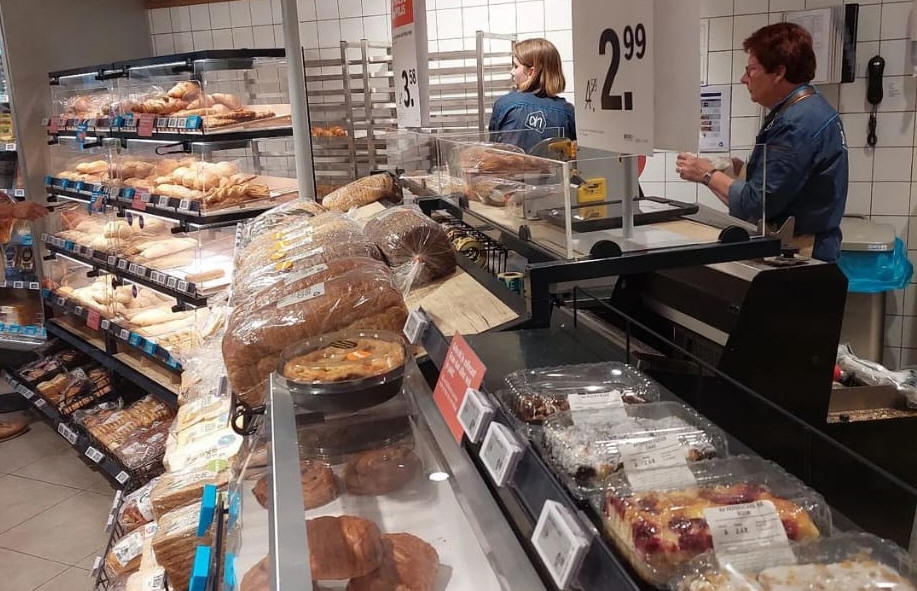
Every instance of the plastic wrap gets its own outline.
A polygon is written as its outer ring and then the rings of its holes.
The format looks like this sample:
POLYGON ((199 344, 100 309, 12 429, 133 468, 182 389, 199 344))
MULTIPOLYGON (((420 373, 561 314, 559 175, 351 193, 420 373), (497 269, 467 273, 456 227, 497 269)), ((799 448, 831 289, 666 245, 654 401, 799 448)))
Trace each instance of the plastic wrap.
POLYGON ((790 542, 809 540, 831 533, 830 512, 823 498, 773 463, 759 458, 738 456, 730 458, 697 462, 681 466, 638 471, 639 481, 632 474, 618 473, 607 477, 604 492, 591 496, 590 503, 603 520, 604 532, 644 580, 661 587, 672 577, 682 572, 690 560, 713 547, 712 533, 705 517, 704 509, 764 501, 772 504, 790 542))
POLYGON ((623 469, 629 473, 639 470, 726 456, 727 446, 725 436, 720 430, 689 407, 673 402, 658 402, 648 404, 555 413, 545 421, 544 425, 533 438, 544 456, 575 495, 582 498, 599 491, 606 477, 623 469))
POLYGON ((150 499, 154 517, 161 520, 168 513, 199 500, 205 485, 212 484, 220 488, 225 488, 231 476, 227 467, 226 462, 216 461, 207 466, 185 470, 169 472, 159 477, 158 481, 151 490, 150 499))
POLYGON ((160 477, 156 477, 148 482, 143 486, 125 496, 118 514, 118 523, 124 531, 129 532, 134 530, 141 526, 153 521, 154 517, 151 500, 151 493, 153 489, 159 481, 160 477))
POLYGON ((364 206, 382 199, 387 199, 397 202, 401 201, 401 192, 393 175, 387 172, 382 172, 355 180, 331 192, 322 199, 322 206, 331 211, 346 212, 352 208, 364 206))
POLYGON ((428 217, 416 206, 399 206, 386 209, 370 218, 364 227, 365 234, 381 251, 389 265, 392 266, 396 281, 404 293, 410 292, 410 288, 422 285, 453 272, 456 266, 455 252, 453 246, 440 225, 428 217))
POLYGON ((112 578, 129 574, 139 569, 142 556, 144 534, 142 529, 138 529, 123 536, 116 542, 112 546, 105 558, 105 570, 107 575, 112 578))
POLYGON ((470 178, 465 184, 463 192, 468 199, 481 202, 488 205, 503 207, 512 200, 514 195, 526 192, 531 186, 521 182, 495 177, 481 176, 470 178))
POLYGON ((210 545, 213 540, 213 525, 204 532, 203 536, 198 537, 197 532, 201 507, 201 503, 198 501, 165 514, 158 519, 158 530, 153 538, 153 549, 158 562, 165 569, 170 585, 173 589, 187 589, 195 554, 195 550, 198 545, 210 545))
POLYGON ((631 366, 617 362, 602 362, 598 363, 518 370, 507 375, 505 379, 509 387, 509 391, 502 391, 498 397, 517 419, 525 423, 540 424, 553 413, 561 411, 593 409, 620 405, 622 401, 626 404, 659 401, 659 390, 651 380, 631 366))
POLYGON ((865 533, 848 533, 792 545, 793 561, 754 571, 742 571, 727 561, 721 560, 713 553, 705 553, 691 562, 688 574, 673 579, 669 586, 672 591, 772 591, 855 590, 912 591, 916 589, 912 562, 906 552, 890 542, 865 533))
POLYGON ((115 454, 124 466, 130 470, 135 470, 142 467, 151 465, 161 461, 165 451, 169 428, 171 421, 157 421, 148 427, 139 429, 130 435, 116 450, 115 454))
POLYGON ((84 421, 84 426, 89 433, 103 444, 108 449, 115 450, 129 440, 130 436, 137 431, 149 427, 157 422, 170 420, 174 415, 172 410, 164 403, 150 395, 148 395, 125 408, 108 413, 101 413, 97 416, 87 417, 84 421))
POLYGON ((233 388, 245 402, 258 404, 264 399, 263 382, 276 366, 283 348, 289 344, 319 334, 347 328, 356 328, 401 331, 408 315, 401 293, 394 287, 389 269, 383 263, 373 263, 357 267, 307 287, 286 293, 282 298, 262 299, 253 305, 236 308, 231 315, 223 341, 223 356, 233 388))
POLYGON ((275 207, 257 216, 245 224, 242 229, 240 246, 244 248, 257 236, 277 231, 288 225, 327 211, 321 205, 310 199, 300 197, 275 207))
POLYGON ((242 436, 238 434, 227 424, 223 428, 185 446, 177 446, 167 451, 164 461, 165 466, 171 470, 185 470, 209 465, 214 461, 220 461, 231 462, 240 451, 243 440, 242 436))
POLYGON ((837 364, 843 372, 848 374, 853 380, 860 384, 870 386, 894 386, 906 399, 907 405, 912 408, 917 408, 917 369, 907 369, 899 371, 891 371, 880 364, 872 361, 861 359, 854 354, 849 344, 838 345, 837 364))
POLYGON ((74 370, 68 374, 70 378, 68 383, 61 392, 58 402, 58 408, 62 414, 70 414, 75 411, 89 405, 93 402, 111 393, 112 389, 110 380, 106 370, 97 367, 84 370, 74 370))
POLYGON ((527 155, 516 146, 505 144, 494 144, 492 145, 473 145, 459 150, 457 156, 457 163, 461 170, 466 174, 496 175, 509 180, 520 178, 525 175, 536 174, 551 174, 554 161, 527 155))
POLYGON ((80 352, 71 349, 67 349, 49 356, 24 365, 18 369, 17 373, 27 382, 33 384, 44 380, 68 368, 78 364, 86 359, 80 352))

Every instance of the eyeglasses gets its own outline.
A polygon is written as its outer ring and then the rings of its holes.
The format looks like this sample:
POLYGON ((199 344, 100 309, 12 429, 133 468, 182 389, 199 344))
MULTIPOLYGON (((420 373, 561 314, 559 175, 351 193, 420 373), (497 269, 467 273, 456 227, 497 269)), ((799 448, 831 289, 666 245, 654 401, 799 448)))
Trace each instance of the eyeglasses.
POLYGON ((760 70, 760 66, 754 65, 750 65, 745 67, 745 76, 750 77, 751 77, 752 72, 760 70))

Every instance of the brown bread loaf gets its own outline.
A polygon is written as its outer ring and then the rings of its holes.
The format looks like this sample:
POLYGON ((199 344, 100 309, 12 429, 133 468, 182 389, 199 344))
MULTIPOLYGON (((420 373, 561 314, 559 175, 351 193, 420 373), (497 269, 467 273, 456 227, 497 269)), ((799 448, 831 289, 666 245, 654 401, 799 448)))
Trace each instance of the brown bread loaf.
POLYGON ((430 219, 414 206, 400 206, 391 208, 379 213, 368 221, 364 228, 365 236, 379 247, 388 263, 395 268, 402 268, 406 265, 420 264, 419 273, 413 285, 420 285, 449 274, 455 270, 456 262, 453 246, 439 224, 430 219))
POLYGON ((322 200, 322 206, 329 210, 345 212, 354 207, 360 207, 387 198, 394 198, 396 194, 396 189, 393 177, 387 173, 380 173, 358 179, 339 188, 325 196, 322 200))

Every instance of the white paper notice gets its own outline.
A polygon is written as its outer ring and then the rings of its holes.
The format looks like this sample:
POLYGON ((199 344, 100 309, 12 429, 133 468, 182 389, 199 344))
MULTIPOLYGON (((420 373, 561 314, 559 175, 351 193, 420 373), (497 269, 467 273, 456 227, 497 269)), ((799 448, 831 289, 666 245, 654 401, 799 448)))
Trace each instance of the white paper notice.
POLYGON ((617 390, 579 394, 572 394, 567 397, 568 404, 571 411, 588 410, 592 409, 618 407, 623 409, 624 405, 621 392, 617 390))
POLYGON ((626 476, 631 486, 631 490, 635 493, 653 490, 669 490, 696 487, 696 478, 686 463, 654 469, 633 470, 626 472, 626 476))
POLYGON ((729 152, 730 146, 731 85, 727 85, 704 86, 700 90, 700 129, 699 152, 729 152))
POLYGON ((773 503, 766 500, 727 506, 704 509, 704 515, 713 539, 714 551, 721 566, 728 565, 737 571, 756 571, 778 565, 797 563, 792 551, 783 525, 773 503))

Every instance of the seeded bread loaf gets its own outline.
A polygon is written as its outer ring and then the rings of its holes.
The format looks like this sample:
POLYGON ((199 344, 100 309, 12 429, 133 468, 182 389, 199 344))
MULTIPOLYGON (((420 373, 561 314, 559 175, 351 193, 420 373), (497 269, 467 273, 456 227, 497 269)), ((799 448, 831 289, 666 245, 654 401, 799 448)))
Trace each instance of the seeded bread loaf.
POLYGON ((395 269, 404 269, 409 272, 404 265, 418 266, 416 278, 412 284, 420 285, 449 274, 455 270, 456 262, 453 246, 439 224, 426 216, 415 206, 398 206, 381 212, 369 220, 364 228, 365 236, 380 248, 387 262, 395 269))

